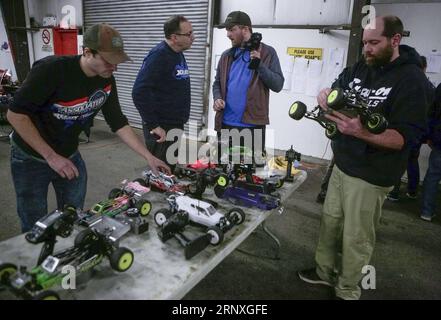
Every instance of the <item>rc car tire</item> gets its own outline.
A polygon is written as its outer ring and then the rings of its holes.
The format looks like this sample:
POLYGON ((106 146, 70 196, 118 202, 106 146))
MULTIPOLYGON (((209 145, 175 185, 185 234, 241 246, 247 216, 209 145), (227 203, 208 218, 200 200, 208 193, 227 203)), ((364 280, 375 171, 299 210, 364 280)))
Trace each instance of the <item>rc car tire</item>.
POLYGON ((145 217, 151 212, 152 207, 152 203, 149 201, 144 199, 140 199, 140 200, 136 202, 136 207, 140 216, 145 217))
POLYGON ((166 209, 161 209, 157 211, 154 216, 154 220, 157 225, 158 226, 162 226, 162 224, 164 224, 167 219, 171 217, 173 213, 170 210, 166 209))
POLYGON ((113 188, 109 193, 108 195, 108 199, 114 199, 120 196, 121 196, 122 192, 121 189, 117 188, 113 188))
POLYGON ((60 300, 60 296, 56 292, 51 290, 46 290, 48 291, 43 291, 39 293, 33 297, 33 300, 60 300))
POLYGON ((332 90, 331 91, 327 97, 327 106, 335 110, 339 110, 343 108, 345 105, 345 101, 344 92, 341 88, 337 88, 332 90))
POLYGON ((3 263, 1 264, 0 265, 0 284, 7 284, 11 276, 15 274, 17 271, 17 266, 11 263, 3 263))
POLYGON ((96 234, 90 229, 87 229, 80 231, 76 236, 74 240, 74 246, 78 248, 84 248, 86 244, 87 244, 92 241, 95 241, 97 238, 96 234))
POLYGON ((291 106, 289 110, 289 115, 292 119, 297 120, 299 120, 303 118, 307 110, 307 108, 305 104, 299 101, 295 101, 291 106))
POLYGON ((243 210, 239 208, 232 208, 226 215, 227 219, 231 222, 234 222, 234 224, 239 225, 243 223, 245 219, 245 214, 243 210))
POLYGON ((369 116, 366 127, 367 127, 368 131, 374 134, 379 134, 383 132, 387 129, 388 123, 388 122, 384 116, 378 113, 374 113, 369 116))
POLYGON ((207 235, 208 233, 211 237, 210 242, 213 246, 216 246, 220 244, 223 240, 224 236, 223 232, 217 227, 211 227, 207 229, 207 235))
POLYGON ((114 251, 111 254, 109 258, 110 264, 113 269, 119 272, 124 272, 128 270, 131 266, 133 263, 134 259, 134 255, 132 251, 127 248, 123 247, 119 247, 114 251))
POLYGON ((327 138, 332 140, 336 138, 340 135, 340 132, 339 132, 336 124, 332 122, 328 122, 326 125, 325 134, 327 138))
POLYGON ((215 195, 219 198, 222 198, 226 189, 225 187, 222 187, 216 184, 214 187, 214 191, 215 195))

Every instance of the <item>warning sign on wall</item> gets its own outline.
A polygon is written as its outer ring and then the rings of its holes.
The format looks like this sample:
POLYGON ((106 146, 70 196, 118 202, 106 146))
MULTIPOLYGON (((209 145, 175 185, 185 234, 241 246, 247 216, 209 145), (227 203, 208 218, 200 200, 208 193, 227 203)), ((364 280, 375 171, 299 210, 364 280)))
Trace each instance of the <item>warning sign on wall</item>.
POLYGON ((43 29, 41 32, 41 38, 42 42, 41 51, 44 52, 53 53, 53 49, 52 45, 51 36, 52 30, 47 29, 43 29))
POLYGON ((287 51, 288 55, 290 55, 296 57, 301 57, 307 59, 313 59, 322 60, 323 50, 322 48, 312 48, 292 47, 288 47, 287 51))

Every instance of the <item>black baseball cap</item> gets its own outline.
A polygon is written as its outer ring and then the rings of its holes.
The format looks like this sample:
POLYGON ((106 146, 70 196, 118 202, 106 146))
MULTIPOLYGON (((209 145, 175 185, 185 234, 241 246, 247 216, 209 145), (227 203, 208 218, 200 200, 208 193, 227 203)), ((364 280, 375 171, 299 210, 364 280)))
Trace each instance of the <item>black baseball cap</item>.
POLYGON ((244 12, 240 11, 234 11, 230 13, 229 13, 224 23, 219 25, 218 26, 219 29, 226 28, 230 28, 236 25, 240 25, 247 26, 251 27, 252 26, 250 17, 244 12))

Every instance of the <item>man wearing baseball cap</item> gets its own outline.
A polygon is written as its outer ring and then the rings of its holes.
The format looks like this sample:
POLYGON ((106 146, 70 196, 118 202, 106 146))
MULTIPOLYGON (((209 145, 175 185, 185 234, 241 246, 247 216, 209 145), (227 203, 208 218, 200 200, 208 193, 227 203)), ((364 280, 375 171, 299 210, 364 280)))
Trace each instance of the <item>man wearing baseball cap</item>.
POLYGON ((57 197, 57 205, 60 210, 67 204, 83 209, 86 192, 87 174, 84 162, 78 150, 79 136, 82 131, 89 128, 96 114, 101 111, 112 131, 117 133, 125 143, 144 158, 155 173, 159 170, 169 172, 169 168, 147 150, 128 124, 128 120, 122 113, 118 99, 114 73, 118 64, 130 60, 124 50, 123 40, 117 30, 106 24, 98 24, 87 29, 84 38, 83 54, 76 56, 50 56, 35 62, 23 84, 16 94, 6 116, 14 129, 11 139, 11 168, 17 199, 17 209, 21 222, 23 232, 28 231, 38 219, 48 213, 47 196, 49 184, 52 183, 57 197))
MULTIPOLYGON (((264 155, 265 139, 265 128, 269 121, 269 90, 279 92, 283 89, 284 79, 276 51, 270 46, 261 42, 257 49, 247 45, 252 37, 252 26, 250 17, 243 11, 233 11, 226 18, 224 23, 217 27, 227 29, 227 36, 231 41, 232 47, 222 54, 217 67, 215 80, 213 84, 214 109, 216 113, 215 120, 215 130, 217 131, 219 140, 233 129, 238 129, 241 136, 246 136, 250 133, 252 140, 253 160, 256 165, 263 165, 257 159, 264 155), (250 70, 250 63, 255 58, 257 63, 250 70), (259 149, 259 137, 262 143, 259 149)), ((227 134, 229 141, 231 146, 231 134, 227 134)), ((219 150, 219 154, 223 153, 219 150)))

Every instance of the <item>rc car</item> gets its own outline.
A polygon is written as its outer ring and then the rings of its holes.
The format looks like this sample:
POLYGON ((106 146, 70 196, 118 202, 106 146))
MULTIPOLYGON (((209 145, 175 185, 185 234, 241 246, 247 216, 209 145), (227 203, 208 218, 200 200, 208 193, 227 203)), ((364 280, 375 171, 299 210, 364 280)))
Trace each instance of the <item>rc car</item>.
POLYGON ((137 182, 128 182, 124 180, 121 188, 115 188, 110 191, 109 195, 109 199, 101 201, 93 205, 91 209, 80 214, 79 224, 87 227, 93 225, 103 215, 116 219, 125 224, 129 225, 133 233, 138 234, 144 233, 148 230, 149 224, 145 218, 150 212, 152 208, 151 202, 143 198, 143 195, 151 190, 137 182))
POLYGON ((289 116, 295 120, 299 120, 304 117, 317 122, 325 129, 325 135, 330 139, 335 139, 340 133, 335 123, 325 118, 325 114, 332 114, 333 110, 338 111, 350 117, 355 117, 359 114, 362 125, 366 127, 368 131, 374 134, 379 134, 385 131, 388 126, 388 120, 380 113, 374 112, 371 107, 368 106, 368 102, 353 90, 349 91, 345 91, 339 87, 331 91, 327 98, 327 104, 329 108, 326 112, 320 106, 316 106, 312 111, 307 111, 307 108, 305 104, 299 101, 294 102, 289 109, 289 116))
MULTIPOLYGON (((56 253, 47 255, 43 262, 29 271, 23 265, 18 269, 16 265, 9 263, 0 264, 0 284, 7 287, 16 295, 25 299, 54 299, 58 300, 60 297, 56 292, 48 289, 60 283, 66 274, 62 272, 65 266, 70 266, 74 268, 77 276, 81 273, 86 271, 101 263, 104 257, 108 257, 111 267, 118 272, 124 272, 130 268, 134 259, 134 253, 128 249, 123 247, 119 247, 119 239, 131 228, 111 218, 103 216, 101 220, 96 222, 92 227, 79 232, 75 238, 74 246, 56 253)), ((61 214, 55 213, 55 220, 60 221, 61 214)), ((44 236, 39 237, 40 241, 48 238, 44 236)), ((28 238, 34 239, 31 235, 28 238)))
POLYGON ((226 188, 216 186, 214 190, 217 197, 225 199, 237 205, 248 207, 256 207, 263 210, 270 210, 279 207, 281 203, 279 198, 271 195, 258 192, 235 186, 230 186, 226 188))
MULTIPOLYGON (((154 219, 156 223, 161 228, 159 235, 162 241, 166 241, 172 237, 177 237, 182 245, 181 239, 187 240, 185 236, 182 238, 182 232, 185 226, 190 223, 204 228, 208 237, 204 238, 213 245, 218 245, 223 241, 224 233, 236 225, 243 223, 245 219, 245 214, 241 208, 233 208, 225 215, 217 211, 211 203, 192 198, 188 196, 178 196, 172 195, 167 198, 169 205, 169 209, 161 209, 155 214, 154 219)), ((188 245, 188 240, 186 245, 184 240, 184 247, 188 245)))
POLYGON ((53 253, 54 248, 56 241, 56 237, 59 236, 63 238, 70 236, 73 230, 73 226, 78 218, 77 210, 72 206, 66 204, 64 210, 56 210, 51 212, 36 222, 30 231, 25 235, 25 239, 32 244, 36 244, 43 243, 37 264, 41 264, 49 255, 53 253))
POLYGON ((144 185, 149 186, 154 190, 162 192, 174 193, 183 194, 189 193, 196 196, 201 196, 205 189, 200 185, 196 182, 187 184, 178 183, 176 177, 173 175, 167 175, 159 171, 159 175, 154 174, 151 170, 144 170, 142 174, 143 179, 138 179, 134 181, 140 182, 143 181, 144 185))
MULTIPOLYGON (((177 165, 175 169, 175 173, 177 177, 182 178, 187 178, 193 181, 196 185, 199 190, 201 195, 205 191, 207 186, 213 186, 217 184, 227 185, 229 181, 228 175, 224 172, 223 168, 210 163, 205 163, 199 160, 195 164, 181 165, 177 165)), ((198 195, 193 193, 193 195, 198 195)))

